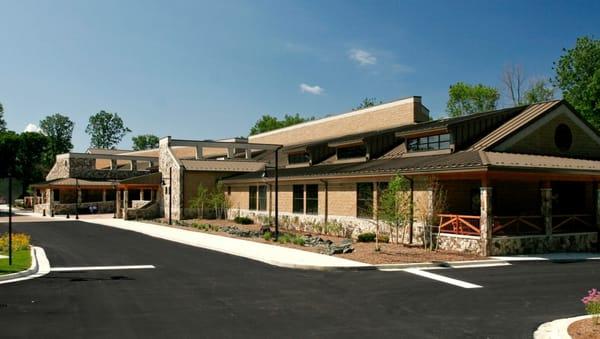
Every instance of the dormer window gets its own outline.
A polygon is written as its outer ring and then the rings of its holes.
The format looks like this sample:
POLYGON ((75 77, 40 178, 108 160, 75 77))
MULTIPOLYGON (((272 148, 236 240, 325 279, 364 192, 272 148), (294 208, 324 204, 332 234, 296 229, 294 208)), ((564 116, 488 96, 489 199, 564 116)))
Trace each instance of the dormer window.
POLYGON ((288 163, 291 164, 302 164, 307 163, 310 161, 310 157, 308 153, 306 152, 295 152, 297 153, 292 153, 288 154, 288 163))
POLYGON ((433 135, 416 138, 408 139, 407 148, 409 152, 428 151, 446 149, 450 149, 450 135, 446 133, 446 134, 433 135))
POLYGON ((366 155, 366 146, 363 144, 359 144, 361 145, 356 145, 344 147, 341 147, 341 146, 337 148, 337 159, 345 159, 356 158, 365 157, 366 155))

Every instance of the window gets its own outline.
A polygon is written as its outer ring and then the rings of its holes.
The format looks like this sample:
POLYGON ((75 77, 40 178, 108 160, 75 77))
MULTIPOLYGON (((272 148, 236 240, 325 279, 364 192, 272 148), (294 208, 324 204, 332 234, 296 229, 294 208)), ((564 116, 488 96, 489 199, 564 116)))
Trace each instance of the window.
POLYGON ((267 206, 267 187, 266 185, 262 185, 258 187, 258 210, 263 211, 265 211, 267 206))
POLYGON ((554 139, 556 147, 562 152, 568 151, 572 144, 572 133, 569 127, 565 124, 561 124, 556 127, 554 139))
POLYGON ((373 218, 373 183, 357 183, 357 216, 364 218, 373 218))
POLYGON ((356 158, 361 157, 365 157, 366 155, 366 148, 364 144, 360 144, 362 145, 358 145, 349 147, 338 147, 337 150, 337 158, 340 159, 356 158))
POLYGON ((310 185, 306 185, 306 214, 318 214, 318 190, 319 192, 318 184, 312 184, 310 185))
POLYGON ((441 134, 437 135, 428 136, 417 138, 409 139, 407 145, 408 151, 412 152, 419 151, 427 151, 445 149, 450 149, 450 134, 441 134))
POLYGON ((255 186, 250 186, 249 189, 249 209, 252 210, 256 210, 257 208, 257 187, 255 186))
POLYGON ((293 213, 304 213, 304 186, 302 185, 293 185, 293 213))
POLYGON ((295 153, 292 153, 288 154, 288 163, 291 164, 297 164, 308 163, 310 159, 308 153, 304 152, 299 152, 295 153))

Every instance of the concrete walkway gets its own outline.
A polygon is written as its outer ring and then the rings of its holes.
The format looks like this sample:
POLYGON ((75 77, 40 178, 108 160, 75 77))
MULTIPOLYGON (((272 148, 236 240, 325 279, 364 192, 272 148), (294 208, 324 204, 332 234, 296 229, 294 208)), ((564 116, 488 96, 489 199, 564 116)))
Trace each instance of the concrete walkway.
POLYGON ((141 233, 150 236, 206 249, 243 257, 277 266, 299 269, 328 270, 345 270, 376 269, 371 265, 359 262, 316 253, 279 246, 238 239, 164 226, 148 223, 108 218, 94 218, 87 216, 79 221, 108 226, 141 233))

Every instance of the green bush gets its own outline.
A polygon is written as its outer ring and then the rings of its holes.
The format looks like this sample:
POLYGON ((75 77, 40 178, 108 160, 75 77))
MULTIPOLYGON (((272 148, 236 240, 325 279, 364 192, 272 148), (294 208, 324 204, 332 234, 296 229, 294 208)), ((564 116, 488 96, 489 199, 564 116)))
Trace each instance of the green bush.
POLYGON ((272 233, 268 231, 263 234, 263 239, 269 241, 272 239, 272 233))
POLYGON ((378 238, 379 242, 388 243, 389 243, 390 238, 389 236, 384 234, 380 234, 378 238))
POLYGON ((292 239, 292 243, 296 245, 303 246, 304 246, 305 242, 304 238, 301 236, 296 236, 292 239))
POLYGON ((251 218, 239 216, 238 216, 234 218, 234 222, 240 224, 246 225, 251 224, 255 223, 254 222, 251 218))
POLYGON ((280 235, 278 239, 278 242, 283 243, 288 243, 292 242, 292 238, 289 234, 285 233, 284 233, 280 235))
MULTIPOLYGON (((26 234, 20 233, 16 233, 12 235, 12 247, 13 251, 25 250, 29 248, 30 244, 30 236, 26 234)), ((0 252, 8 252, 8 233, 4 233, 0 238, 0 252)))
POLYGON ((376 237, 376 234, 372 232, 369 232, 365 233, 359 234, 357 238, 358 242, 374 242, 376 237))

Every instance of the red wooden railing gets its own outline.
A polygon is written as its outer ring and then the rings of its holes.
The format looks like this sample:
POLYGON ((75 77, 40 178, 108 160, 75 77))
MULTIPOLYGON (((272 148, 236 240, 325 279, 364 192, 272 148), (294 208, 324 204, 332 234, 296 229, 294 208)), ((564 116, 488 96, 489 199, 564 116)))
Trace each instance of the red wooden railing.
POLYGON ((439 227, 439 232, 442 233, 458 234, 463 235, 480 235, 480 216, 467 215, 445 214, 437 214, 440 220, 439 227))
POLYGON ((577 232, 594 231, 595 229, 593 224, 593 220, 592 215, 584 214, 572 214, 568 215, 552 215, 552 229, 553 233, 564 233, 577 232))
POLYGON ((525 216, 519 215, 521 216, 497 216, 493 217, 494 226, 492 230, 493 234, 504 235, 519 235, 542 234, 545 232, 544 227, 544 220, 542 216, 534 215, 525 216))

